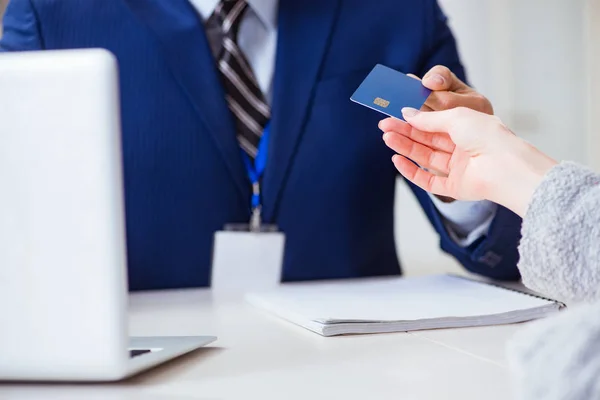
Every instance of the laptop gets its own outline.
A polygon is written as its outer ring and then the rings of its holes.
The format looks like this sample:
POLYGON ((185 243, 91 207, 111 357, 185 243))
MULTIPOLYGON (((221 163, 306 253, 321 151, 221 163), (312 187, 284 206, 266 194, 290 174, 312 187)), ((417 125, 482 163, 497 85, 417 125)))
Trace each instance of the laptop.
POLYGON ((0 380, 17 381, 118 381, 215 341, 215 337, 128 337, 128 297, 121 147, 120 113, 117 63, 113 55, 103 49, 65 50, 0 54, 0 380))

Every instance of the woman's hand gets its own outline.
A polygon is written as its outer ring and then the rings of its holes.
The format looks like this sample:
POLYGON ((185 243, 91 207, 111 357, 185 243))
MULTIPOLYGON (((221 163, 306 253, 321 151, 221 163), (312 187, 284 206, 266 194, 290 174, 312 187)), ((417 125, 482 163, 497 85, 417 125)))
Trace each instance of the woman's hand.
MULTIPOLYGON (((432 91, 424 105, 422 106, 421 111, 441 111, 458 107, 464 107, 479 111, 488 114, 493 114, 493 108, 489 100, 459 79, 449 68, 441 65, 437 65, 429 70, 424 76, 422 80, 418 77, 412 74, 407 74, 411 77, 421 81, 424 86, 432 91)), ((453 202, 453 198, 438 195, 437 197, 444 202, 453 202)), ((429 169, 429 171, 438 176, 446 176, 445 174, 434 169, 429 169)))
POLYGON ((403 109, 403 115, 408 123, 392 118, 381 121, 379 126, 384 133, 384 140, 388 146, 402 156, 394 156, 393 161, 396 167, 405 178, 427 191, 437 195, 450 197, 460 200, 490 200, 502 205, 523 216, 535 190, 546 173, 556 162, 513 134, 497 117, 464 108, 456 108, 451 110, 436 112, 422 112, 412 109, 403 109), (418 167, 414 162, 424 169, 438 171, 448 176, 438 176, 418 167))

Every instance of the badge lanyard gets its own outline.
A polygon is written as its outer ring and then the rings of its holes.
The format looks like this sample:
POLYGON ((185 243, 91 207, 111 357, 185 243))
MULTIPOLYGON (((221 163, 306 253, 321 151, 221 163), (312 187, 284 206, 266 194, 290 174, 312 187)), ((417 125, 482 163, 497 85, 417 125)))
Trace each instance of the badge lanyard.
POLYGON ((268 147, 270 132, 270 122, 268 122, 263 131, 263 133, 258 145, 256 157, 253 163, 246 153, 242 151, 242 155, 250 181, 252 185, 252 192, 251 203, 252 213, 250 223, 250 230, 255 232, 260 231, 261 221, 262 202, 261 193, 261 182, 266 166, 268 151, 268 147))

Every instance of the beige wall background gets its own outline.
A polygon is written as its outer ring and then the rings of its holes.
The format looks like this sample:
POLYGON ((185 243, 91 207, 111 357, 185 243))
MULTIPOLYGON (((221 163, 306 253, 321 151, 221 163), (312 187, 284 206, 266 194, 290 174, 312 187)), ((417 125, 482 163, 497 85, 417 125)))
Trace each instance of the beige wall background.
MULTIPOLYGON (((592 71, 600 71, 600 0, 438 0, 448 15, 459 44, 459 48, 472 85, 491 99, 497 113, 515 132, 556 158, 582 162, 600 170, 600 79, 592 71)), ((396 207, 396 233, 400 257, 411 274, 438 271, 441 266, 450 270, 458 267, 437 249, 437 236, 426 222, 422 212, 404 185, 398 184, 396 207)))
POLYGON ((586 144, 587 154, 587 163, 595 170, 600 171, 600 78, 598 74, 600 71, 600 0, 588 0, 586 7, 586 22, 585 26, 586 32, 585 44, 586 42, 587 88, 587 105, 586 109, 588 117, 587 120, 587 139, 586 144))

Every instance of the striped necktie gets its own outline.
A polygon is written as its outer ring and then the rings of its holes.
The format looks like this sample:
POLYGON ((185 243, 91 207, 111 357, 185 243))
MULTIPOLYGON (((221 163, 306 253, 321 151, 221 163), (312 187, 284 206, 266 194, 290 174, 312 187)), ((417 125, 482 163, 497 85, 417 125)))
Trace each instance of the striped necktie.
POLYGON ((256 157, 258 145, 263 134, 263 130, 270 118, 270 108, 265 99, 264 95, 259 87, 253 71, 249 63, 237 44, 237 39, 240 23, 248 5, 245 0, 221 0, 209 20, 209 24, 219 25, 221 32, 221 41, 220 52, 217 57, 218 66, 224 87, 227 104, 235 119, 236 125, 237 138, 241 148, 253 161, 256 157))

